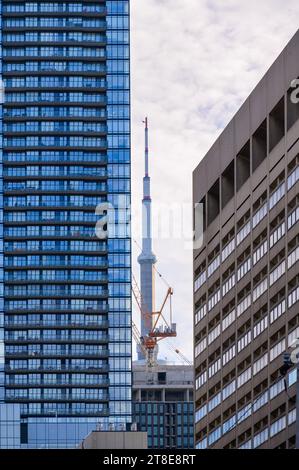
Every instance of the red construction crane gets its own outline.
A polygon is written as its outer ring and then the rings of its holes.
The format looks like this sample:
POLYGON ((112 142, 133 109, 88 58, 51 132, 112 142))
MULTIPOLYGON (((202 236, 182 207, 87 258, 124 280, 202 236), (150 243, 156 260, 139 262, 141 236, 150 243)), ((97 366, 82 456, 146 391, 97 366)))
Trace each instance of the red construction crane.
MULTIPOLYGON (((139 311, 142 316, 151 317, 152 319, 152 328, 146 336, 140 336, 138 343, 144 352, 149 367, 153 367, 155 364, 155 356, 154 352, 158 342, 166 338, 177 336, 176 329, 176 324, 172 323, 172 303, 171 301, 173 293, 173 289, 169 287, 161 307, 158 311, 150 312, 144 311, 141 293, 138 284, 134 275, 133 276, 132 289, 133 295, 136 301, 139 311), (164 312, 167 302, 169 302, 169 322, 165 317, 164 312)), ((139 333, 138 329, 133 322, 133 333, 135 340, 139 333)))

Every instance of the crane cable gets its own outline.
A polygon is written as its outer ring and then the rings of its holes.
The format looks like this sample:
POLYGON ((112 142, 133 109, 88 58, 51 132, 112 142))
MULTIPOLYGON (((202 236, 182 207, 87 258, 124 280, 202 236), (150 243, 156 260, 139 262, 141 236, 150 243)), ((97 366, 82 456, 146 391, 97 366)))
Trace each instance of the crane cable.
MULTIPOLYGON (((153 267, 156 272, 160 278, 165 284, 168 288, 172 288, 171 287, 164 277, 163 276, 156 267, 154 264, 153 267)), ((141 251, 142 254, 143 252, 143 250, 139 243, 135 240, 137 239, 133 239, 133 240, 136 245, 141 251)))

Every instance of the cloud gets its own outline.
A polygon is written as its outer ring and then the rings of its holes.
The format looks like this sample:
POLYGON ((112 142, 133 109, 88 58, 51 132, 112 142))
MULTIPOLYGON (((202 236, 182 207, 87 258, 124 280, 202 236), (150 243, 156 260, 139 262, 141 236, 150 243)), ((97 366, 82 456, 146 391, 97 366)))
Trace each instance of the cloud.
MULTIPOLYGON (((285 46, 297 29, 298 1, 290 0, 282 6, 281 0, 271 0, 244 2, 237 0, 185 0, 131 0, 132 110, 132 175, 133 209, 140 214, 143 168, 143 128, 141 122, 145 115, 149 115, 150 129, 150 149, 153 203, 165 206, 169 203, 185 203, 190 205, 189 217, 186 223, 191 231, 191 220, 192 172, 214 141, 285 46)), ((176 343, 189 358, 193 358, 192 343, 192 253, 185 249, 182 241, 155 240, 154 249, 159 261, 158 268, 175 289, 174 312, 179 334, 176 343)), ((165 286, 161 282, 157 287, 157 298, 162 299, 165 286)), ((174 358, 162 345, 162 357, 174 358)), ((135 248, 133 255, 135 259, 139 251, 135 248)), ((135 263, 134 271, 138 276, 138 268, 135 263)))

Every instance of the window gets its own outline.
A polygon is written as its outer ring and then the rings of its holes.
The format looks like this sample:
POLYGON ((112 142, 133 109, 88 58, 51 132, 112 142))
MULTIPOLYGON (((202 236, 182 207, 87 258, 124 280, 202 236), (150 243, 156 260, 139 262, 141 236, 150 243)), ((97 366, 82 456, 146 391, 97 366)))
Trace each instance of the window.
POLYGON ((252 372, 251 367, 246 370, 240 375, 238 376, 237 383, 237 387, 239 388, 251 379, 252 372))
POLYGON ((281 302, 273 308, 270 312, 270 322, 271 324, 275 322, 281 315, 285 313, 286 309, 286 301, 284 300, 281 302))
POLYGON ((270 427, 270 437, 272 437, 279 433, 284 429, 286 428, 286 416, 283 417, 273 423, 270 427))
POLYGON ((288 269, 290 269, 299 259, 299 246, 289 254, 288 259, 288 269))
POLYGON ((221 297, 221 293, 220 289, 218 289, 215 294, 212 295, 208 301, 208 311, 212 310, 220 301, 221 297))
POLYGON ((196 292, 206 281, 206 271, 202 272, 199 277, 195 280, 194 287, 194 291, 196 292))
POLYGON ((250 329, 238 342, 238 353, 242 351, 242 350, 246 348, 251 341, 251 331, 250 329))
POLYGON ((268 326, 268 316, 266 316, 254 326, 254 339, 260 335, 268 326))
POLYGON ((224 331, 235 321, 236 313, 235 309, 231 312, 225 317, 224 318, 222 322, 222 330, 224 331))
POLYGON ((285 350, 286 342, 284 338, 282 341, 277 344, 272 348, 270 350, 270 361, 274 361, 273 360, 284 352, 285 352, 285 350))
POLYGON ((264 280, 257 285, 258 286, 254 288, 253 293, 253 302, 254 302, 267 290, 268 286, 268 280, 266 277, 264 280))
POLYGON ((238 304, 237 309, 237 316, 239 317, 241 315, 250 307, 251 303, 251 294, 250 294, 246 297, 238 304))
POLYGON ((224 366, 228 363, 235 357, 236 353, 236 347, 234 344, 230 349, 223 354, 223 366, 224 366))
POLYGON ((253 375, 255 375, 267 366, 268 362, 268 353, 265 354, 265 355, 255 362, 254 361, 253 368, 253 375))
POLYGON ((200 408, 200 409, 195 412, 195 421, 196 423, 200 421, 202 418, 206 416, 207 412, 207 405, 204 405, 204 406, 200 408))
POLYGON ((221 331, 221 326, 220 324, 210 332, 208 336, 208 343, 209 345, 220 335, 221 331))
POLYGON ((250 271, 251 267, 251 258, 249 258, 238 268, 237 273, 237 278, 238 282, 250 271))
POLYGON ((223 284, 222 289, 222 296, 224 297, 235 285, 235 274, 234 274, 223 284))
POLYGON ((237 246, 250 234, 251 228, 251 221, 248 221, 245 226, 237 233, 237 246))
POLYGON ((234 381, 224 387, 222 391, 222 399, 224 400, 226 399, 234 393, 236 389, 236 382, 234 379, 234 381))
POLYGON ((208 305, 204 304, 195 315, 195 320, 196 324, 200 321, 206 316, 207 310, 207 306, 208 305))
POLYGON ((207 371, 204 372, 204 373, 199 376, 196 380, 196 390, 197 390, 203 386, 201 385, 204 385, 207 381, 207 371))
POLYGON ((268 440, 269 436, 269 432, 268 428, 266 429, 255 436, 253 440, 253 448, 257 448, 261 446, 262 444, 268 440))
POLYGON ((235 247, 235 238, 234 238, 223 248, 221 256, 222 263, 225 259, 227 259, 230 254, 234 251, 235 247))
POLYGON ((205 337, 195 348, 195 357, 196 357, 200 354, 206 349, 207 344, 207 340, 205 337))
POLYGON ((257 263, 267 252, 268 247, 268 243, 267 240, 263 243, 254 251, 253 256, 253 265, 257 264, 257 263))
POLYGON ((208 266, 208 277, 209 277, 219 268, 220 264, 220 255, 218 255, 208 266))
POLYGON ((270 248, 272 248, 285 234, 285 223, 283 222, 270 236, 270 248))
POLYGON ((288 297, 288 306, 289 308, 293 306, 299 299, 299 287, 298 287, 291 292, 288 297))
POLYGON ((270 286, 272 286, 285 272, 286 264, 284 260, 283 262, 278 265, 270 274, 270 286))
POLYGON ((208 374, 209 380, 212 377, 220 370, 221 366, 221 359, 219 359, 213 363, 209 368, 208 370, 208 374))
POLYGON ((255 228, 266 216, 268 212, 268 205, 266 202, 254 215, 252 219, 252 228, 255 228))

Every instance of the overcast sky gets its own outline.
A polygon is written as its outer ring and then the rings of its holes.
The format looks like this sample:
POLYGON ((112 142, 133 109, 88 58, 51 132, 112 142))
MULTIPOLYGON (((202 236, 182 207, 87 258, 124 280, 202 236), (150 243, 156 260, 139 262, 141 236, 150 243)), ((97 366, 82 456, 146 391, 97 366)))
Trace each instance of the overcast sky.
MULTIPOLYGON (((132 192, 134 221, 133 236, 140 243, 140 234, 138 230, 142 193, 143 161, 143 117, 148 114, 150 125, 150 169, 152 180, 152 194, 154 209, 154 251, 158 258, 157 268, 174 289, 173 307, 175 320, 178 326, 178 338, 170 341, 183 352, 189 359, 193 359, 192 316, 192 252, 186 237, 191 230, 191 212, 192 172, 224 128, 298 28, 299 12, 298 0, 252 0, 248 2, 239 0, 131 0, 132 134, 132 192), (168 205, 175 216, 175 238, 168 236, 165 227, 169 218, 168 205), (156 229, 161 215, 164 229, 162 239, 156 229), (184 235, 179 229, 180 219, 184 220, 184 235)), ((157 279, 157 308, 166 290, 166 285, 157 279)), ((140 251, 133 242, 133 270, 139 278, 139 269, 134 260, 140 251)), ((175 359, 174 354, 165 346, 161 346, 161 358, 175 359)))

